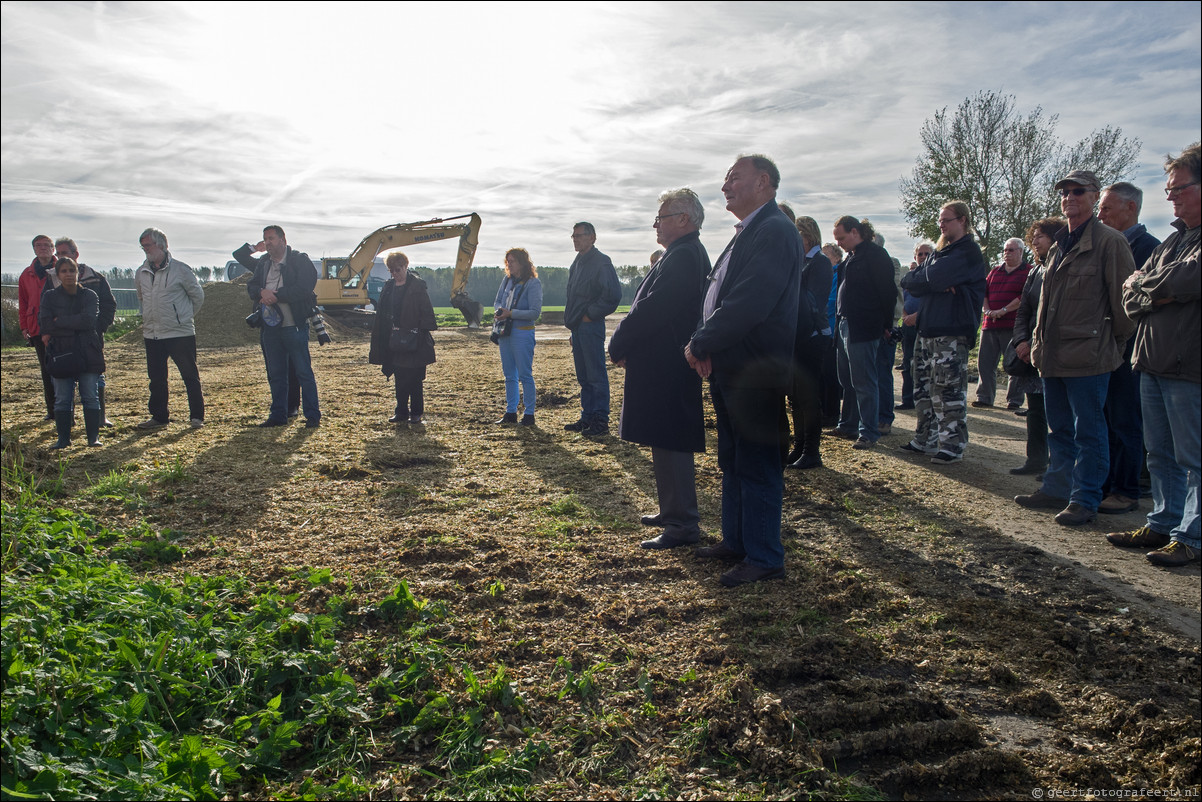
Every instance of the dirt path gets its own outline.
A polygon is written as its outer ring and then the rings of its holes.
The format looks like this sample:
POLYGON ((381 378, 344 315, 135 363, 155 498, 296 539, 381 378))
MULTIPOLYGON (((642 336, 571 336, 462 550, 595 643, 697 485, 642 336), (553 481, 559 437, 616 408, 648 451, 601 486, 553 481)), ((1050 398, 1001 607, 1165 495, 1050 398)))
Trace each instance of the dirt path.
MULTIPOLYGON (((953 480, 952 492, 965 495, 976 519, 1018 543, 1034 546, 1060 559, 1076 573, 1107 588, 1126 604, 1160 618, 1179 632, 1196 640, 1202 637, 1202 582, 1198 564, 1171 571, 1153 566, 1143 558, 1144 551, 1119 549, 1110 545, 1103 535, 1108 532, 1140 528, 1151 508, 1151 499, 1142 499, 1139 511, 1121 515, 1099 515, 1098 522, 1078 528, 1058 526, 1051 515, 1019 508, 1012 500, 1015 495, 1032 492, 1039 487, 1035 477, 1009 475, 1008 470, 1024 463, 1025 420, 1002 408, 970 410, 970 445, 963 463, 947 467, 929 466, 930 475, 953 480)), ((901 445, 914 428, 914 412, 901 411, 895 423, 895 434, 885 440, 890 446, 901 445)), ((922 460, 908 460, 917 468, 929 470, 922 460)))

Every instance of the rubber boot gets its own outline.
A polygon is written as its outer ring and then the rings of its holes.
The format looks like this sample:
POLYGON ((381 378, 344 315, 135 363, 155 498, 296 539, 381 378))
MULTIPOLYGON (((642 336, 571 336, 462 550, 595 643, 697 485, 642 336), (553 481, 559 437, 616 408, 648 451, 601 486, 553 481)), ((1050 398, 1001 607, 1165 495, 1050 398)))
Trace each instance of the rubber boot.
POLYGON ((62 449, 67 448, 70 444, 70 439, 73 422, 73 413, 70 409, 66 411, 55 411, 55 420, 58 438, 56 443, 50 446, 50 450, 62 449))
POLYGON ((102 414, 101 409, 89 409, 85 408, 83 411, 85 426, 85 430, 89 446, 96 447, 101 445, 99 438, 99 429, 101 424, 102 414))
POLYGON ((107 428, 110 428, 114 426, 113 422, 108 419, 106 410, 105 389, 104 387, 98 388, 98 393, 100 420, 100 426, 107 428))

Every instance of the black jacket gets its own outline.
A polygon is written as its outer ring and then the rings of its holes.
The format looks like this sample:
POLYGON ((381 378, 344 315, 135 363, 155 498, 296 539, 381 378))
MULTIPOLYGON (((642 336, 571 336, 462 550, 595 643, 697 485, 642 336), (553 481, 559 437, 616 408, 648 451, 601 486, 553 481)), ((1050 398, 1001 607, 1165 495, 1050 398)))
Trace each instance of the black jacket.
MULTIPOLYGON (((296 326, 304 326, 306 320, 314 314, 316 303, 315 288, 318 276, 312 261, 306 253, 295 251, 289 245, 281 268, 282 282, 276 294, 279 301, 289 304, 296 326)), ((254 273, 247 286, 248 294, 252 301, 259 303, 271 263, 270 256, 252 257, 253 249, 248 243, 233 252, 234 259, 254 273)))
POLYGON ((920 266, 908 272, 902 279, 902 286, 922 302, 917 319, 918 334, 923 337, 966 336, 974 339, 980 326, 982 305, 985 296, 987 270, 980 247, 967 235, 934 253, 920 266))
POLYGON ((103 373, 106 369, 100 335, 97 330, 97 321, 99 313, 99 301, 96 293, 81 285, 73 296, 60 287, 45 291, 41 297, 38 322, 41 335, 50 335, 49 350, 54 351, 55 342, 79 337, 84 349, 86 368, 85 373, 103 373))
POLYGON ((383 366, 385 376, 391 376, 399 368, 423 367, 436 361, 433 339, 430 331, 438 329, 426 282, 413 272, 409 272, 403 287, 398 288, 394 279, 390 279, 382 289, 373 326, 368 363, 383 366), (418 347, 415 351, 403 353, 394 352, 389 345, 393 328, 419 331, 418 347))
POLYGON ((103 335, 114 322, 116 309, 116 301, 109 284, 103 275, 86 265, 81 263, 78 265, 79 271, 78 285, 89 289, 96 293, 99 303, 99 309, 96 324, 96 331, 103 335))
POLYGON ((895 273, 893 261, 885 249, 871 241, 862 241, 842 263, 840 269, 840 281, 837 293, 837 317, 847 320, 850 343, 860 343, 882 338, 892 327, 898 292, 894 277, 895 273))
POLYGON ((683 351, 699 321, 706 275, 710 269, 710 261, 696 231, 674 240, 641 283, 629 312, 619 324, 610 341, 609 354, 613 361, 625 360, 625 387, 618 436, 630 442, 680 452, 704 452, 703 408, 700 376, 687 364, 683 351))
POLYGON ((796 329, 802 260, 802 241, 794 226, 774 202, 759 209, 748 225, 727 247, 730 257, 714 314, 697 329, 689 344, 690 352, 699 359, 712 358, 713 380, 732 386, 767 388, 786 388, 791 380, 793 347, 796 329))
POLYGON ((610 258, 593 247, 589 251, 577 255, 569 269, 564 316, 564 325, 571 330, 577 328, 586 315, 593 321, 599 321, 614 311, 621 301, 622 288, 610 258))

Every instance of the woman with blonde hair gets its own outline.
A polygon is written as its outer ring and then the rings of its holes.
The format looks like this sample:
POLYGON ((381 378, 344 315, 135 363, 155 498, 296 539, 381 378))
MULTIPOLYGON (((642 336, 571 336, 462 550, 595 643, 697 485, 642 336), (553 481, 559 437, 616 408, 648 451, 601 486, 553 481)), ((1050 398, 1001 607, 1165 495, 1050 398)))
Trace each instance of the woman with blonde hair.
POLYGON ((916 320, 918 335, 914 356, 914 398, 917 420, 915 437, 900 448, 906 451, 930 455, 933 464, 950 464, 961 460, 968 442, 967 413, 968 356, 979 328, 986 285, 986 267, 981 250, 972 236, 971 213, 966 203, 954 201, 942 206, 938 219, 941 234, 934 253, 921 265, 907 273, 901 280, 902 287, 921 301, 916 320))
POLYGON ((499 347, 506 394, 506 411, 497 424, 518 424, 517 412, 520 401, 524 403, 524 413, 520 422, 522 426, 534 426, 535 420, 536 390, 532 372, 535 343, 535 323, 541 314, 542 300, 542 286, 527 250, 513 247, 505 255, 506 276, 498 290, 494 305, 493 339, 499 347))

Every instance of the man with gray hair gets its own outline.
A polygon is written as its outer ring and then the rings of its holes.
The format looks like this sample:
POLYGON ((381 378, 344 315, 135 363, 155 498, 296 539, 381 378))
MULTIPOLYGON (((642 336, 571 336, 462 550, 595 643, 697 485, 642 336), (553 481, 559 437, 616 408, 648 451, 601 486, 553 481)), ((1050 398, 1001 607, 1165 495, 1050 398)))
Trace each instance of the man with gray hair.
POLYGON ((1030 509, 1062 509, 1054 518, 1062 526, 1078 526, 1095 520, 1109 468, 1108 433, 1103 410, 1111 372, 1123 361, 1124 348, 1135 327, 1123 309, 1123 283, 1135 268, 1130 248, 1121 234, 1097 220, 1093 211, 1101 190, 1093 172, 1076 169, 1055 184, 1068 226, 1059 233, 1049 253, 1031 340, 1031 360, 1043 379, 1046 414, 1049 427, 1049 464, 1037 493, 1015 496, 1015 503, 1030 509))
POLYGON ((205 407, 198 368, 194 317, 203 304, 204 293, 194 272, 188 265, 170 256, 166 234, 155 228, 147 228, 138 239, 146 258, 135 274, 135 282, 143 317, 143 331, 150 388, 149 408, 150 418, 137 425, 138 429, 149 430, 159 429, 169 424, 167 363, 169 358, 174 362, 184 383, 188 395, 190 427, 197 429, 204 426, 205 407))
POLYGON ((775 202, 781 174, 774 163, 762 155, 740 156, 727 173, 722 189, 727 209, 739 219, 734 236, 711 271, 703 303, 701 324, 684 349, 685 358, 701 378, 708 378, 717 421, 718 462, 722 475, 722 542, 697 550, 698 557, 739 563, 719 578, 728 587, 785 577, 781 524, 783 493, 783 468, 779 437, 779 418, 789 380, 797 317, 802 259, 802 238, 775 202))
MULTIPOLYGON (((1022 290, 1032 266, 1024 259, 1025 245, 1019 237, 1012 237, 1003 244, 1003 263, 991 270, 986 278, 986 288, 983 306, 982 327, 978 358, 979 377, 976 400, 972 403, 973 407, 992 407, 995 399, 998 363, 1013 335, 1017 310, 1020 304, 1022 290)), ((1023 395, 1011 376, 1007 389, 1007 409, 1016 410, 1022 407, 1023 395)))
MULTIPOLYGON (((1135 337, 1127 341, 1122 363, 1111 373, 1104 410, 1109 432, 1110 469, 1103 490, 1105 496, 1097 509, 1100 513, 1119 514, 1137 510, 1141 493, 1140 482, 1144 461, 1139 375, 1131 368, 1135 337)), ((1130 182, 1120 182, 1104 188, 1099 204, 1098 220, 1123 234, 1131 248, 1136 268, 1141 269, 1160 242, 1138 221, 1144 193, 1130 182)))
POLYGON ((700 319, 703 285, 711 263, 698 235, 704 219, 704 208, 693 190, 684 188, 662 193, 654 226, 659 244, 666 249, 639 286, 628 313, 615 330, 609 345, 610 359, 626 371, 619 435, 622 439, 651 447, 659 507, 658 513, 641 518, 644 525, 664 528, 658 536, 640 543, 644 549, 666 549, 698 542, 700 535, 694 468, 694 453, 704 451, 705 440, 702 405, 701 378, 689 365, 682 352, 700 319))

